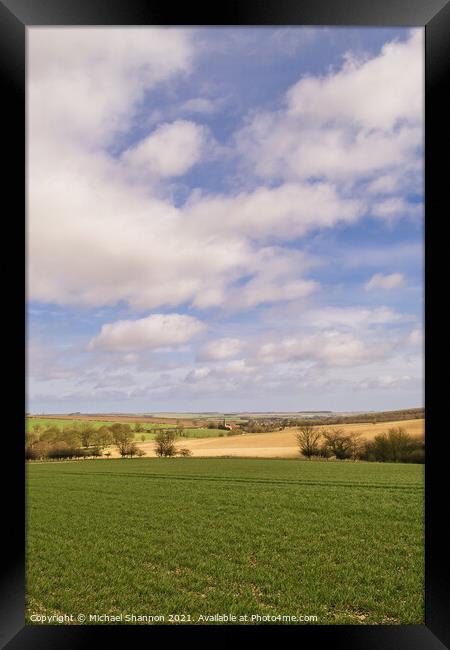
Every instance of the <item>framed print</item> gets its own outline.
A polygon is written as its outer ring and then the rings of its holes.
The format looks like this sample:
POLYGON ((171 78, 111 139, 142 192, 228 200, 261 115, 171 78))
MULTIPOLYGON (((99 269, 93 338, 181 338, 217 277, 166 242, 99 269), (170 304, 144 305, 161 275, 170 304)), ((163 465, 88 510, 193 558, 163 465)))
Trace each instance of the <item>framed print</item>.
POLYGON ((12 468, 4 498, 9 523, 2 586, 2 646, 13 649, 100 646, 113 636, 139 647, 159 635, 176 640, 185 634, 218 635, 293 634, 309 645, 322 642, 345 648, 445 648, 450 639, 443 508, 437 505, 445 487, 448 436, 438 418, 443 412, 446 341, 440 308, 445 302, 445 132, 449 10, 447 3, 265 3, 264 8, 226 5, 203 15, 195 7, 171 13, 159 3, 0 0, 6 177, 5 224, 13 226, 5 239, 17 263, 25 241, 23 272, 7 274, 4 320, 12 329, 5 346, 18 377, 13 428, 5 417, 5 467, 12 468), (21 313, 22 286, 27 296, 23 331, 8 315, 21 313), (25 338, 25 387, 16 353, 25 338))

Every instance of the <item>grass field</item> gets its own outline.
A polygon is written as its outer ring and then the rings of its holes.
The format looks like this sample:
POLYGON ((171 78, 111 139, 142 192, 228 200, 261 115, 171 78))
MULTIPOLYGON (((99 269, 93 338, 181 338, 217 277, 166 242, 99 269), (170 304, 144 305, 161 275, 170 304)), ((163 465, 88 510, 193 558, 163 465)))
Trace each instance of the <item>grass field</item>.
MULTIPOLYGON (((84 422, 87 422, 95 428, 103 426, 111 426, 116 421, 100 420, 91 420, 47 418, 34 417, 25 419, 25 428, 27 432, 32 431, 34 426, 39 425, 43 427, 56 426, 61 430, 67 427, 74 426, 78 426, 84 422)), ((156 429, 161 429, 176 428, 176 424, 148 423, 141 423, 144 431, 135 434, 135 440, 140 441, 144 435, 146 441, 150 441, 154 439, 154 435, 153 431, 156 429)), ((217 429, 197 428, 191 428, 185 427, 184 432, 184 436, 180 440, 187 438, 201 438, 218 437, 221 431, 217 429)), ((134 423, 130 421, 132 428, 134 423)))
POLYGON ((200 615, 227 613, 238 615, 285 616, 317 615, 317 624, 423 623, 424 555, 423 506, 423 465, 230 459, 125 459, 27 464, 27 622, 32 614, 161 615, 168 624, 170 614, 191 617, 183 622, 198 624, 200 615))
MULTIPOLYGON (((199 438, 215 438, 219 436, 223 431, 217 429, 199 428, 189 428, 185 427, 183 436, 177 437, 177 442, 180 443, 180 446, 183 446, 183 441, 190 438, 198 439, 199 438)), ((141 433, 136 433, 135 438, 140 442, 142 435, 145 435, 145 439, 150 441, 154 439, 154 434, 149 432, 145 432, 141 433)), ((164 426, 163 428, 169 428, 164 426)))
MULTIPOLYGON (((34 425, 39 425, 44 427, 55 426, 61 429, 65 427, 76 426, 87 422, 91 425, 96 428, 103 426, 110 426, 119 420, 98 420, 85 418, 85 419, 76 418, 78 419, 44 417, 34 417, 30 418, 26 418, 25 421, 26 431, 32 430, 34 425)), ((166 424, 154 423, 156 424, 143 423, 142 425, 144 429, 167 428, 175 427, 175 424, 166 424)), ((130 421, 130 425, 134 426, 134 421, 130 421)))

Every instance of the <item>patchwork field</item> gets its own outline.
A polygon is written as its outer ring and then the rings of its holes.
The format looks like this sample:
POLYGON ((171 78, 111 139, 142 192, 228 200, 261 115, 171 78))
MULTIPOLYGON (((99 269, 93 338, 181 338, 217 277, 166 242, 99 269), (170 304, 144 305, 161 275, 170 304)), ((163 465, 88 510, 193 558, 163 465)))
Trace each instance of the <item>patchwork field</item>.
POLYGON ((317 624, 423 623, 424 553, 423 540, 423 465, 228 459, 183 459, 179 458, 36 463, 27 465, 27 623, 39 615, 83 615, 90 624, 89 615, 163 615, 159 622, 170 623, 170 615, 185 617, 172 622, 201 623, 200 616, 221 614, 273 616, 317 616, 317 624))
MULTIPOLYGON (((109 415, 84 415, 51 415, 37 416, 35 415, 26 417, 26 420, 33 424, 37 422, 41 423, 45 425, 56 424, 59 426, 65 426, 70 425, 76 422, 89 422, 93 424, 98 424, 98 426, 107 425, 117 422, 128 423, 132 425, 137 422, 154 427, 161 426, 176 426, 177 418, 166 418, 135 415, 137 416, 127 416, 119 415, 115 416, 109 415)), ((187 426, 196 426, 196 420, 182 418, 182 422, 187 426)))
MULTIPOLYGON (((131 425, 142 421, 138 418, 125 420, 122 418, 113 419, 81 417, 39 417, 34 416, 25 418, 26 431, 32 430, 34 426, 39 425, 43 427, 56 426, 60 428, 72 426, 86 422, 96 428, 103 426, 110 426, 116 422, 120 422, 125 421, 131 425)), ((142 426, 147 429, 154 428, 169 428, 177 426, 174 422, 164 424, 160 422, 150 423, 146 421, 142 422, 142 426)))
MULTIPOLYGON (((180 439, 177 444, 190 449, 193 456, 202 457, 217 457, 224 456, 247 457, 276 458, 291 458, 298 457, 299 453, 296 437, 297 429, 293 428, 288 428, 282 431, 258 434, 244 434, 227 437, 215 437, 191 440, 180 439)), ((415 419, 372 424, 368 423, 339 425, 332 425, 323 428, 341 428, 347 433, 358 432, 363 437, 369 440, 393 427, 403 427, 410 434, 416 436, 424 436, 424 419, 415 419)), ((144 443, 140 445, 145 451, 147 456, 154 456, 154 443, 144 443)))
MULTIPOLYGON (((175 422, 168 423, 141 421, 139 418, 131 419, 118 418, 117 420, 97 419, 92 419, 85 417, 76 417, 72 418, 68 417, 59 418, 53 417, 29 417, 25 419, 25 431, 32 431, 37 424, 42 427, 57 426, 61 431, 65 427, 75 426, 87 422, 97 429, 103 426, 110 426, 117 422, 125 422, 133 426, 136 422, 140 422, 144 431, 135 434, 135 438, 138 442, 144 436, 147 441, 155 439, 153 431, 160 429, 177 428, 175 422)), ((195 438, 218 437, 220 430, 188 426, 184 426, 184 436, 187 438, 195 438)))

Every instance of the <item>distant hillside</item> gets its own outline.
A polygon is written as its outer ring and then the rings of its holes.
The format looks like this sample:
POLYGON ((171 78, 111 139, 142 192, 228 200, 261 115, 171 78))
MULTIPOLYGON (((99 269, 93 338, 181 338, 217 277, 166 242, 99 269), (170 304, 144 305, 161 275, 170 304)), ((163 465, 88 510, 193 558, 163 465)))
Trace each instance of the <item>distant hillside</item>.
POLYGON ((425 408, 414 408, 412 409, 407 409, 388 411, 362 413, 347 415, 340 415, 334 414, 329 417, 322 417, 314 418, 315 421, 319 420, 322 424, 367 423, 374 423, 404 420, 419 419, 423 419, 425 416, 425 408))

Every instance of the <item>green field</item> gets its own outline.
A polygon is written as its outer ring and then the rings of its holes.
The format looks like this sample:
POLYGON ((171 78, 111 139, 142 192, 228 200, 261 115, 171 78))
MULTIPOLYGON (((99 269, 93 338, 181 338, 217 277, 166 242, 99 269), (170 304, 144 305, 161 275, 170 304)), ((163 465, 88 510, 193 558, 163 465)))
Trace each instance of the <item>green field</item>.
POLYGON ((221 614, 275 616, 317 615, 317 624, 424 623, 424 478, 422 465, 282 460, 207 459, 120 459, 27 464, 27 623, 32 614, 158 615, 168 617, 172 614, 190 617, 187 623, 199 623, 198 616, 221 614))
MULTIPOLYGON (((43 427, 56 426, 61 429, 65 427, 77 426, 88 423, 89 424, 96 428, 103 426, 112 426, 117 421, 113 420, 108 421, 96 420, 65 419, 38 417, 34 417, 32 418, 26 418, 25 423, 26 431, 31 431, 35 425, 39 425, 43 427)), ((143 428, 148 429, 164 428, 164 429, 176 427, 176 424, 160 424, 142 423, 143 428)), ((134 421, 129 422, 132 428, 134 427, 134 421)))
MULTIPOLYGON (((183 431, 183 436, 178 436, 177 441, 182 444, 183 439, 190 438, 201 438, 216 437, 223 433, 226 435, 228 434, 222 430, 215 429, 201 428, 189 428, 185 427, 183 431)), ((154 433, 148 432, 141 433, 135 433, 135 439, 139 441, 141 440, 143 435, 145 435, 145 440, 151 440, 155 437, 154 433)), ((165 426, 161 428, 169 428, 165 426)), ((151 426, 154 428, 154 425, 151 426)))
MULTIPOLYGON (((55 426, 62 430, 66 427, 79 426, 84 423, 88 423, 95 428, 106 426, 108 427, 114 424, 114 421, 85 420, 48 418, 25 418, 25 431, 32 431, 35 425, 39 425, 43 427, 55 426)), ((154 439, 154 435, 153 431, 156 429, 163 429, 176 428, 176 424, 142 423, 143 432, 135 433, 135 440, 140 441, 144 435, 146 441, 154 439)), ((184 427, 184 437, 189 438, 199 438, 216 437, 222 433, 228 434, 218 429, 198 428, 190 428, 184 427)), ((134 429, 134 422, 129 422, 130 426, 134 429)), ((180 441, 184 438, 180 436, 180 441)))

